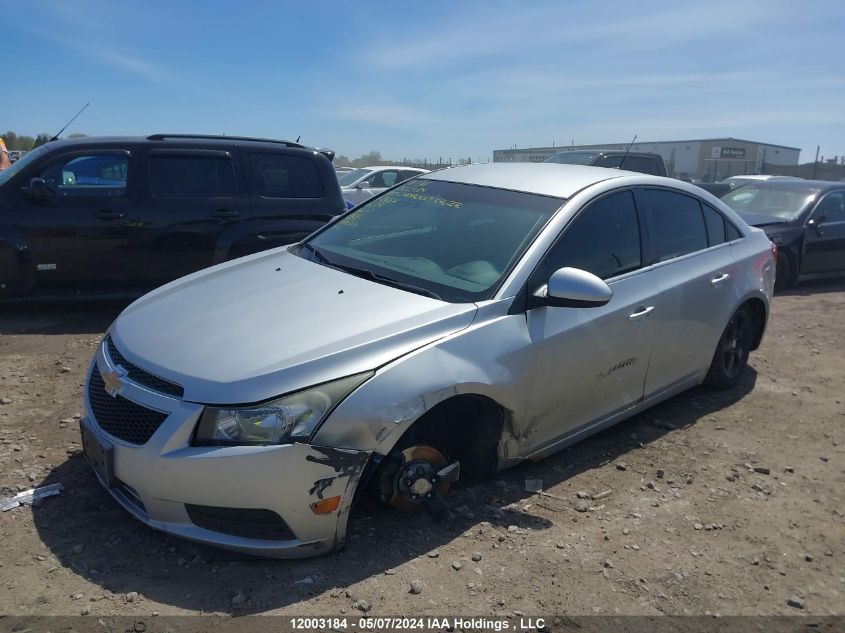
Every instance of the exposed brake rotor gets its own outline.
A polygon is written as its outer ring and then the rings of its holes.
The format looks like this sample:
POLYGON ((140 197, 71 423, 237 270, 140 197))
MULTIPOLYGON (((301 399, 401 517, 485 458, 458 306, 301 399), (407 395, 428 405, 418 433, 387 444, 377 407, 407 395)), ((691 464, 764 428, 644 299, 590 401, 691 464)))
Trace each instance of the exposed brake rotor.
POLYGON ((459 472, 459 462, 449 463, 447 458, 440 450, 428 445, 417 445, 406 448, 394 455, 382 474, 381 485, 382 498, 396 509, 408 512, 417 512, 428 509, 437 515, 443 515, 449 512, 442 497, 448 492, 451 483, 457 480, 459 472))

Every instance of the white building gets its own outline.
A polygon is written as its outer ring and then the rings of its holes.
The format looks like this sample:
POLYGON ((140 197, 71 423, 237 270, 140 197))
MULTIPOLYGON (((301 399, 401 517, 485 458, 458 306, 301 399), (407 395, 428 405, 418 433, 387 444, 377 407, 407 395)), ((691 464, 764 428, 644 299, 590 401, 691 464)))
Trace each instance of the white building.
MULTIPOLYGON (((794 166, 799 164, 800 148, 791 147, 733 138, 648 142, 636 142, 631 147, 631 152, 647 152, 661 154, 666 164, 668 175, 676 177, 692 177, 714 182, 732 175, 761 173, 764 163, 769 166, 770 173, 775 166, 794 166)), ((626 150, 629 142, 619 143, 494 150, 493 157, 494 162, 541 162, 549 156, 560 151, 601 149, 626 150)))

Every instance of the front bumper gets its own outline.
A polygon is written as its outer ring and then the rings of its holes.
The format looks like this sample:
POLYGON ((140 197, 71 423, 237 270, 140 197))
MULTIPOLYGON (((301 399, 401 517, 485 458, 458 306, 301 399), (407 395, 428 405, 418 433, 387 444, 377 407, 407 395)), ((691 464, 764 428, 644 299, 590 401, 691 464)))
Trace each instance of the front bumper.
MULTIPOLYGON (((192 434, 204 406, 150 390, 124 376, 117 396, 168 415, 148 441, 141 445, 133 444, 106 433, 96 420, 87 385, 85 391, 85 417, 82 422, 99 441, 112 446, 111 456, 114 478, 107 487, 111 495, 133 516, 152 528, 195 541, 251 554, 282 558, 305 557, 324 553, 343 545, 347 521, 357 483, 370 455, 367 451, 344 450, 301 443, 275 446, 197 447, 190 445, 192 434), (234 515, 252 510, 276 513, 283 523, 284 539, 256 538, 239 534, 237 530, 218 531, 197 520, 196 507, 228 511, 234 515), (315 514, 310 504, 337 495, 341 496, 340 507, 330 514, 315 514)), ((92 364, 103 376, 117 369, 101 345, 92 364)))

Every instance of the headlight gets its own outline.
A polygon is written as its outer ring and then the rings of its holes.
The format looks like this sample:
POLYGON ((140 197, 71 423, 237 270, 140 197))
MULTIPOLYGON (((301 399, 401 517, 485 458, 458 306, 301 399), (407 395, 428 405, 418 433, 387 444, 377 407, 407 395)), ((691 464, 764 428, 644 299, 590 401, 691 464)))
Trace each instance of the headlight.
POLYGON ((194 441, 194 445, 252 445, 279 444, 308 440, 317 427, 346 396, 372 376, 374 372, 366 372, 312 387, 259 405, 247 407, 206 407, 201 415, 194 441))

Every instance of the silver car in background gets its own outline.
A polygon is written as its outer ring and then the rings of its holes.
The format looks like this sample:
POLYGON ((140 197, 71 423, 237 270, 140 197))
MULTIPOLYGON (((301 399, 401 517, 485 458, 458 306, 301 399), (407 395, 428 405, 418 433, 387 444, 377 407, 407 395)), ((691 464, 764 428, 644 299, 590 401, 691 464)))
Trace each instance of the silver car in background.
POLYGON ((736 213, 698 187, 670 179, 602 168, 551 164, 487 164, 441 170, 410 180, 347 213, 299 244, 252 255, 193 274, 150 293, 129 306, 111 326, 90 367, 81 426, 85 452, 102 483, 125 509, 152 528, 205 543, 266 556, 299 557, 327 552, 343 544, 352 501, 367 482, 384 501, 400 509, 445 513, 444 497, 461 472, 482 475, 549 454, 704 381, 718 388, 735 384, 764 334, 775 275, 773 247, 762 231, 749 227, 736 213))
POLYGON ((389 188, 406 180, 428 172, 428 170, 408 167, 388 166, 372 166, 353 169, 343 173, 338 173, 338 179, 344 199, 354 207, 375 196, 389 188))

